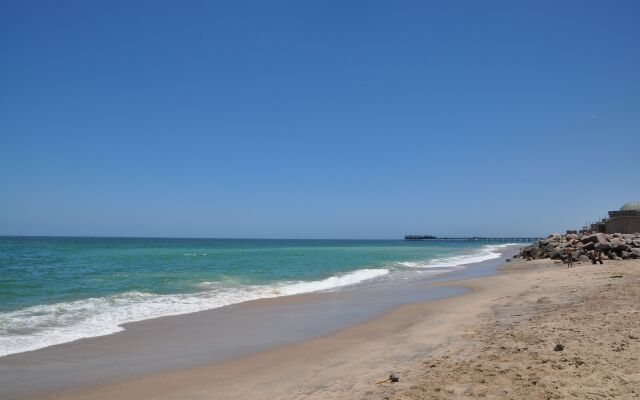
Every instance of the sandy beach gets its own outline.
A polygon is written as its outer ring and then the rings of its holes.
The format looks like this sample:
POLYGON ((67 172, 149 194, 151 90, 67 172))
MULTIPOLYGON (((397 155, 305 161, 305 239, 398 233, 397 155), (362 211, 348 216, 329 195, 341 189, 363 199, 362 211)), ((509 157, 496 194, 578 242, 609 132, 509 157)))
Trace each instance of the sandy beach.
POLYGON ((404 388, 387 387, 371 398, 414 399, 488 398, 523 399, 552 399, 569 398, 592 399, 612 398, 629 399, 639 397, 640 377, 640 312, 638 308, 640 292, 640 260, 616 261, 600 265, 582 264, 570 269, 547 260, 534 262, 520 262, 505 268, 511 277, 525 281, 517 293, 500 298, 483 317, 480 324, 467 324, 455 344, 444 347, 425 358, 404 388))
POLYGON ((640 0, 559 2, 549 1, 476 2, 470 1, 44 1, 0 0, 0 268, 0 400, 195 400, 640 399, 640 74, 640 0))
POLYGON ((441 283, 469 288, 467 293, 446 298, 403 305, 377 317, 312 340, 252 353, 226 361, 200 366, 140 375, 86 388, 34 393, 34 398, 63 399, 142 399, 295 398, 437 399, 466 398, 636 398, 640 380, 640 362, 637 356, 640 349, 640 315, 637 308, 640 283, 640 260, 610 261, 601 266, 582 263, 573 268, 548 260, 506 262, 498 275, 441 283), (398 383, 381 383, 392 371, 401 375, 398 383))

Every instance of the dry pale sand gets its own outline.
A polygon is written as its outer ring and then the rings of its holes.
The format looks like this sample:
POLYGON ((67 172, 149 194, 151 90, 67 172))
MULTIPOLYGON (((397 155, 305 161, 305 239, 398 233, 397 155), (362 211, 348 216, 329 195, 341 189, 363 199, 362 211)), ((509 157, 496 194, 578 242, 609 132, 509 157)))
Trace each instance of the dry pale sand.
POLYGON ((521 276, 531 284, 525 291, 504 298, 491 309, 483 323, 466 327, 459 343, 436 352, 422 361, 419 376, 412 378, 411 386, 405 389, 385 388, 382 398, 394 399, 569 399, 631 399, 640 397, 640 260, 593 265, 584 264, 572 269, 550 269, 521 276))
POLYGON ((49 393, 47 398, 84 399, 214 399, 238 398, 255 399, 354 399, 392 399, 511 398, 515 399, 580 398, 637 398, 640 378, 640 260, 608 263, 603 266, 579 265, 572 269, 548 261, 516 262, 507 265, 500 275, 455 282, 473 290, 465 294, 449 298, 406 305, 367 322, 355 325, 331 335, 206 366, 141 376, 74 392, 49 393), (376 384, 391 372, 400 373, 400 382, 376 384), (553 351, 557 343, 564 346, 563 351, 553 351))

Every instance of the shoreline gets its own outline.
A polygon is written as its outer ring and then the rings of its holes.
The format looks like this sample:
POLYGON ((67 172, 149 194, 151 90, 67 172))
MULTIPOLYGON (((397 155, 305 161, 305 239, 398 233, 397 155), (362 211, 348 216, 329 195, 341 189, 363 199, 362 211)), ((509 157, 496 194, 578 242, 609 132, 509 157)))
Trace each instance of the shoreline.
MULTIPOLYGON (((375 246, 365 256, 356 254, 360 261, 347 270, 328 270, 319 275, 303 277, 304 273, 284 267, 284 275, 279 278, 244 282, 242 277, 234 281, 234 271, 220 277, 210 271, 203 276, 203 265, 213 263, 213 269, 221 273, 223 261, 209 260, 209 251, 189 245, 190 251, 182 250, 181 246, 171 247, 171 262, 185 262, 194 275, 191 282, 182 271, 175 280, 168 274, 163 284, 145 281, 148 271, 131 271, 132 275, 141 274, 140 284, 149 285, 149 291, 126 283, 118 277, 129 272, 115 271, 116 282, 111 283, 122 290, 109 289, 94 296, 90 289, 77 298, 73 296, 50 303, 37 298, 34 304, 28 294, 17 299, 25 303, 22 308, 4 310, 0 315, 0 322, 6 328, 0 336, 0 357, 32 351, 88 338, 105 336, 123 331, 128 324, 160 318, 216 309, 255 300, 309 293, 342 290, 352 290, 362 287, 400 284, 411 281, 418 281, 486 260, 500 257, 502 245, 463 246, 460 250, 444 245, 440 254, 439 246, 426 246, 426 251, 421 250, 421 246, 407 246, 410 261, 393 261, 394 257, 389 258, 397 244, 384 242, 381 247, 375 246), (389 249, 388 254, 378 254, 383 260, 375 256, 380 249, 389 249), (166 292, 162 287, 165 283, 176 290, 166 292)), ((287 252, 287 243, 273 247, 262 243, 258 248, 266 258, 264 264, 273 266, 272 249, 278 254, 283 253, 289 262, 299 256, 300 251, 287 252)), ((97 283, 80 273, 77 285, 91 287, 97 283)), ((321 247, 322 251, 337 252, 332 256, 345 256, 344 247, 321 247)), ((361 249, 361 241, 350 241, 346 248, 361 249)), ((84 242, 81 247, 86 258, 91 253, 84 242)), ((231 261, 238 256, 232 251, 223 260, 231 261)), ((247 273, 260 275, 259 268, 251 267, 247 273)), ((51 282, 49 291, 55 295, 56 282, 51 282)), ((316 241, 305 242, 307 247, 319 246, 316 241)), ((136 253, 143 265, 150 260, 136 253)), ((133 244, 134 248, 145 248, 145 243, 133 244)), ((318 268, 311 259, 311 269, 318 268)), ((221 247, 217 241, 209 245, 221 247)), ((89 276, 98 272, 89 269, 89 276)), ((99 256, 95 264, 102 265, 99 256)), ((100 273, 108 274, 109 267, 100 273)), ((235 245, 240 247, 245 246, 244 242, 235 245)), ((108 278, 105 285, 110 285, 108 278)), ((168 243, 152 243, 158 245, 168 243)))
MULTIPOLYGON (((121 379, 114 382, 77 390, 64 390, 42 397, 48 399, 167 398, 305 398, 353 398, 355 393, 362 396, 375 387, 373 383, 388 376, 388 372, 416 362, 424 355, 450 343, 454 338, 450 335, 464 324, 479 320, 479 315, 489 307, 496 294, 494 288, 501 287, 500 294, 513 293, 518 288, 508 286, 508 274, 501 272, 497 275, 433 282, 432 287, 464 287, 462 292, 442 298, 405 304, 363 322, 350 325, 336 332, 296 343, 249 353, 226 361, 121 379)), ((270 299, 287 303, 286 298, 270 299)))
POLYGON ((27 352, 12 354, 0 358, 0 387, 5 395, 14 398, 39 397, 45 392, 72 390, 111 383, 129 378, 221 362, 275 348, 285 347, 331 334, 378 317, 402 305, 461 294, 465 289, 448 285, 437 285, 436 282, 493 274, 505 258, 516 250, 504 249, 500 258, 467 265, 462 269, 397 286, 368 287, 326 292, 318 292, 248 301, 226 307, 187 314, 157 318, 125 324, 123 331, 110 335, 82 339, 27 352))
MULTIPOLYGON (((633 385, 640 383, 640 376, 628 369, 637 371, 640 365, 632 355, 640 349, 640 341, 627 330, 640 322, 635 300, 640 293, 640 260, 630 260, 606 263, 603 267, 582 263, 571 269, 552 260, 518 261, 503 264, 496 275, 432 283, 433 288, 454 285, 466 288, 466 292, 452 296, 402 305, 368 320, 313 339, 257 351, 217 363, 133 375, 110 382, 81 387, 71 385, 65 388, 5 398, 79 399, 134 399, 289 398, 444 399, 463 395, 470 398, 505 397, 506 393, 521 393, 514 398, 527 397, 530 391, 540 391, 542 398, 564 398, 556 393, 582 393, 584 398, 600 398, 598 387, 602 381, 584 380, 583 371, 565 368, 569 362, 573 369, 592 364, 590 373, 622 382, 607 389, 612 392, 633 394, 633 385), (375 385, 393 372, 399 372, 400 383, 375 385), (610 320, 601 326, 590 316, 604 306, 603 318, 610 320), (555 352, 552 347, 561 340, 573 353, 555 352), (611 347, 591 345, 617 336, 621 336, 611 347), (601 300, 603 291, 609 293, 609 301, 621 300, 611 305, 601 300), (564 367, 569 376, 559 381, 555 377, 564 367), (628 307, 624 319, 616 318, 618 309, 628 307), (589 357, 594 347, 606 353, 589 357), (625 325, 609 332, 609 324, 625 325), (611 367, 620 358, 626 366, 611 367), (514 338, 527 343, 514 347, 514 338), (496 387, 504 388, 505 392, 494 392, 496 387), (541 337, 531 338, 539 330, 541 337)), ((289 306, 288 298, 279 298, 270 300, 289 306)))
POLYGON ((566 397, 599 398, 615 395, 638 396, 634 389, 640 381, 638 358, 633 357, 640 349, 637 328, 640 318, 635 300, 640 293, 640 262, 633 260, 613 262, 598 266, 583 264, 571 269, 550 260, 532 262, 518 261, 503 265, 499 275, 442 283, 437 285, 460 285, 470 289, 466 293, 446 298, 404 305, 370 320, 315 339, 254 353, 224 362, 137 377, 81 390, 50 393, 42 398, 62 399, 152 398, 156 399, 265 398, 323 398, 408 399, 431 398, 562 398, 566 397), (399 372, 400 383, 375 384, 393 372, 399 372), (553 351, 558 342, 567 346, 561 351, 553 351))

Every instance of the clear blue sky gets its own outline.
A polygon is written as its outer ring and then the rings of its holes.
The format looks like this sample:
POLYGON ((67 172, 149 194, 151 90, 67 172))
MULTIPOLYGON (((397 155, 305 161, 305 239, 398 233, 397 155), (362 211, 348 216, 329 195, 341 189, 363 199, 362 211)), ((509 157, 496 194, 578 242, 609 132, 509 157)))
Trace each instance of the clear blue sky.
POLYGON ((640 1, 187 1, 0 1, 0 234, 210 237, 397 238, 406 233, 493 235, 527 235, 574 228, 640 196, 640 1))

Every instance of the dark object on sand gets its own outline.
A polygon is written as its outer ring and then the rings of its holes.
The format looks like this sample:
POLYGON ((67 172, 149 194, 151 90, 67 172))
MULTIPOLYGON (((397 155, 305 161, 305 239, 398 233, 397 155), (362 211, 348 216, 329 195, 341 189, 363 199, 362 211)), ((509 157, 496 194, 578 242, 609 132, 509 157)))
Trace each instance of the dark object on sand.
POLYGON ((563 345, 559 343, 558 344, 557 343, 553 349, 555 351, 563 351, 564 349, 564 345, 563 345))
POLYGON ((597 264, 598 262, 601 264, 603 264, 602 256, 602 252, 600 250, 596 249, 591 254, 592 265, 593 264, 597 264))
POLYGON ((552 300, 548 297, 544 296, 545 297, 541 297, 536 300, 537 303, 550 303, 551 301, 552 300))
POLYGON ((393 373, 386 379, 375 383, 377 384, 381 384, 387 382, 391 382, 396 383, 394 382, 399 382, 399 374, 395 373, 393 373))
POLYGON ((610 276, 610 278, 621 278, 624 276, 620 275, 614 275, 610 276))

